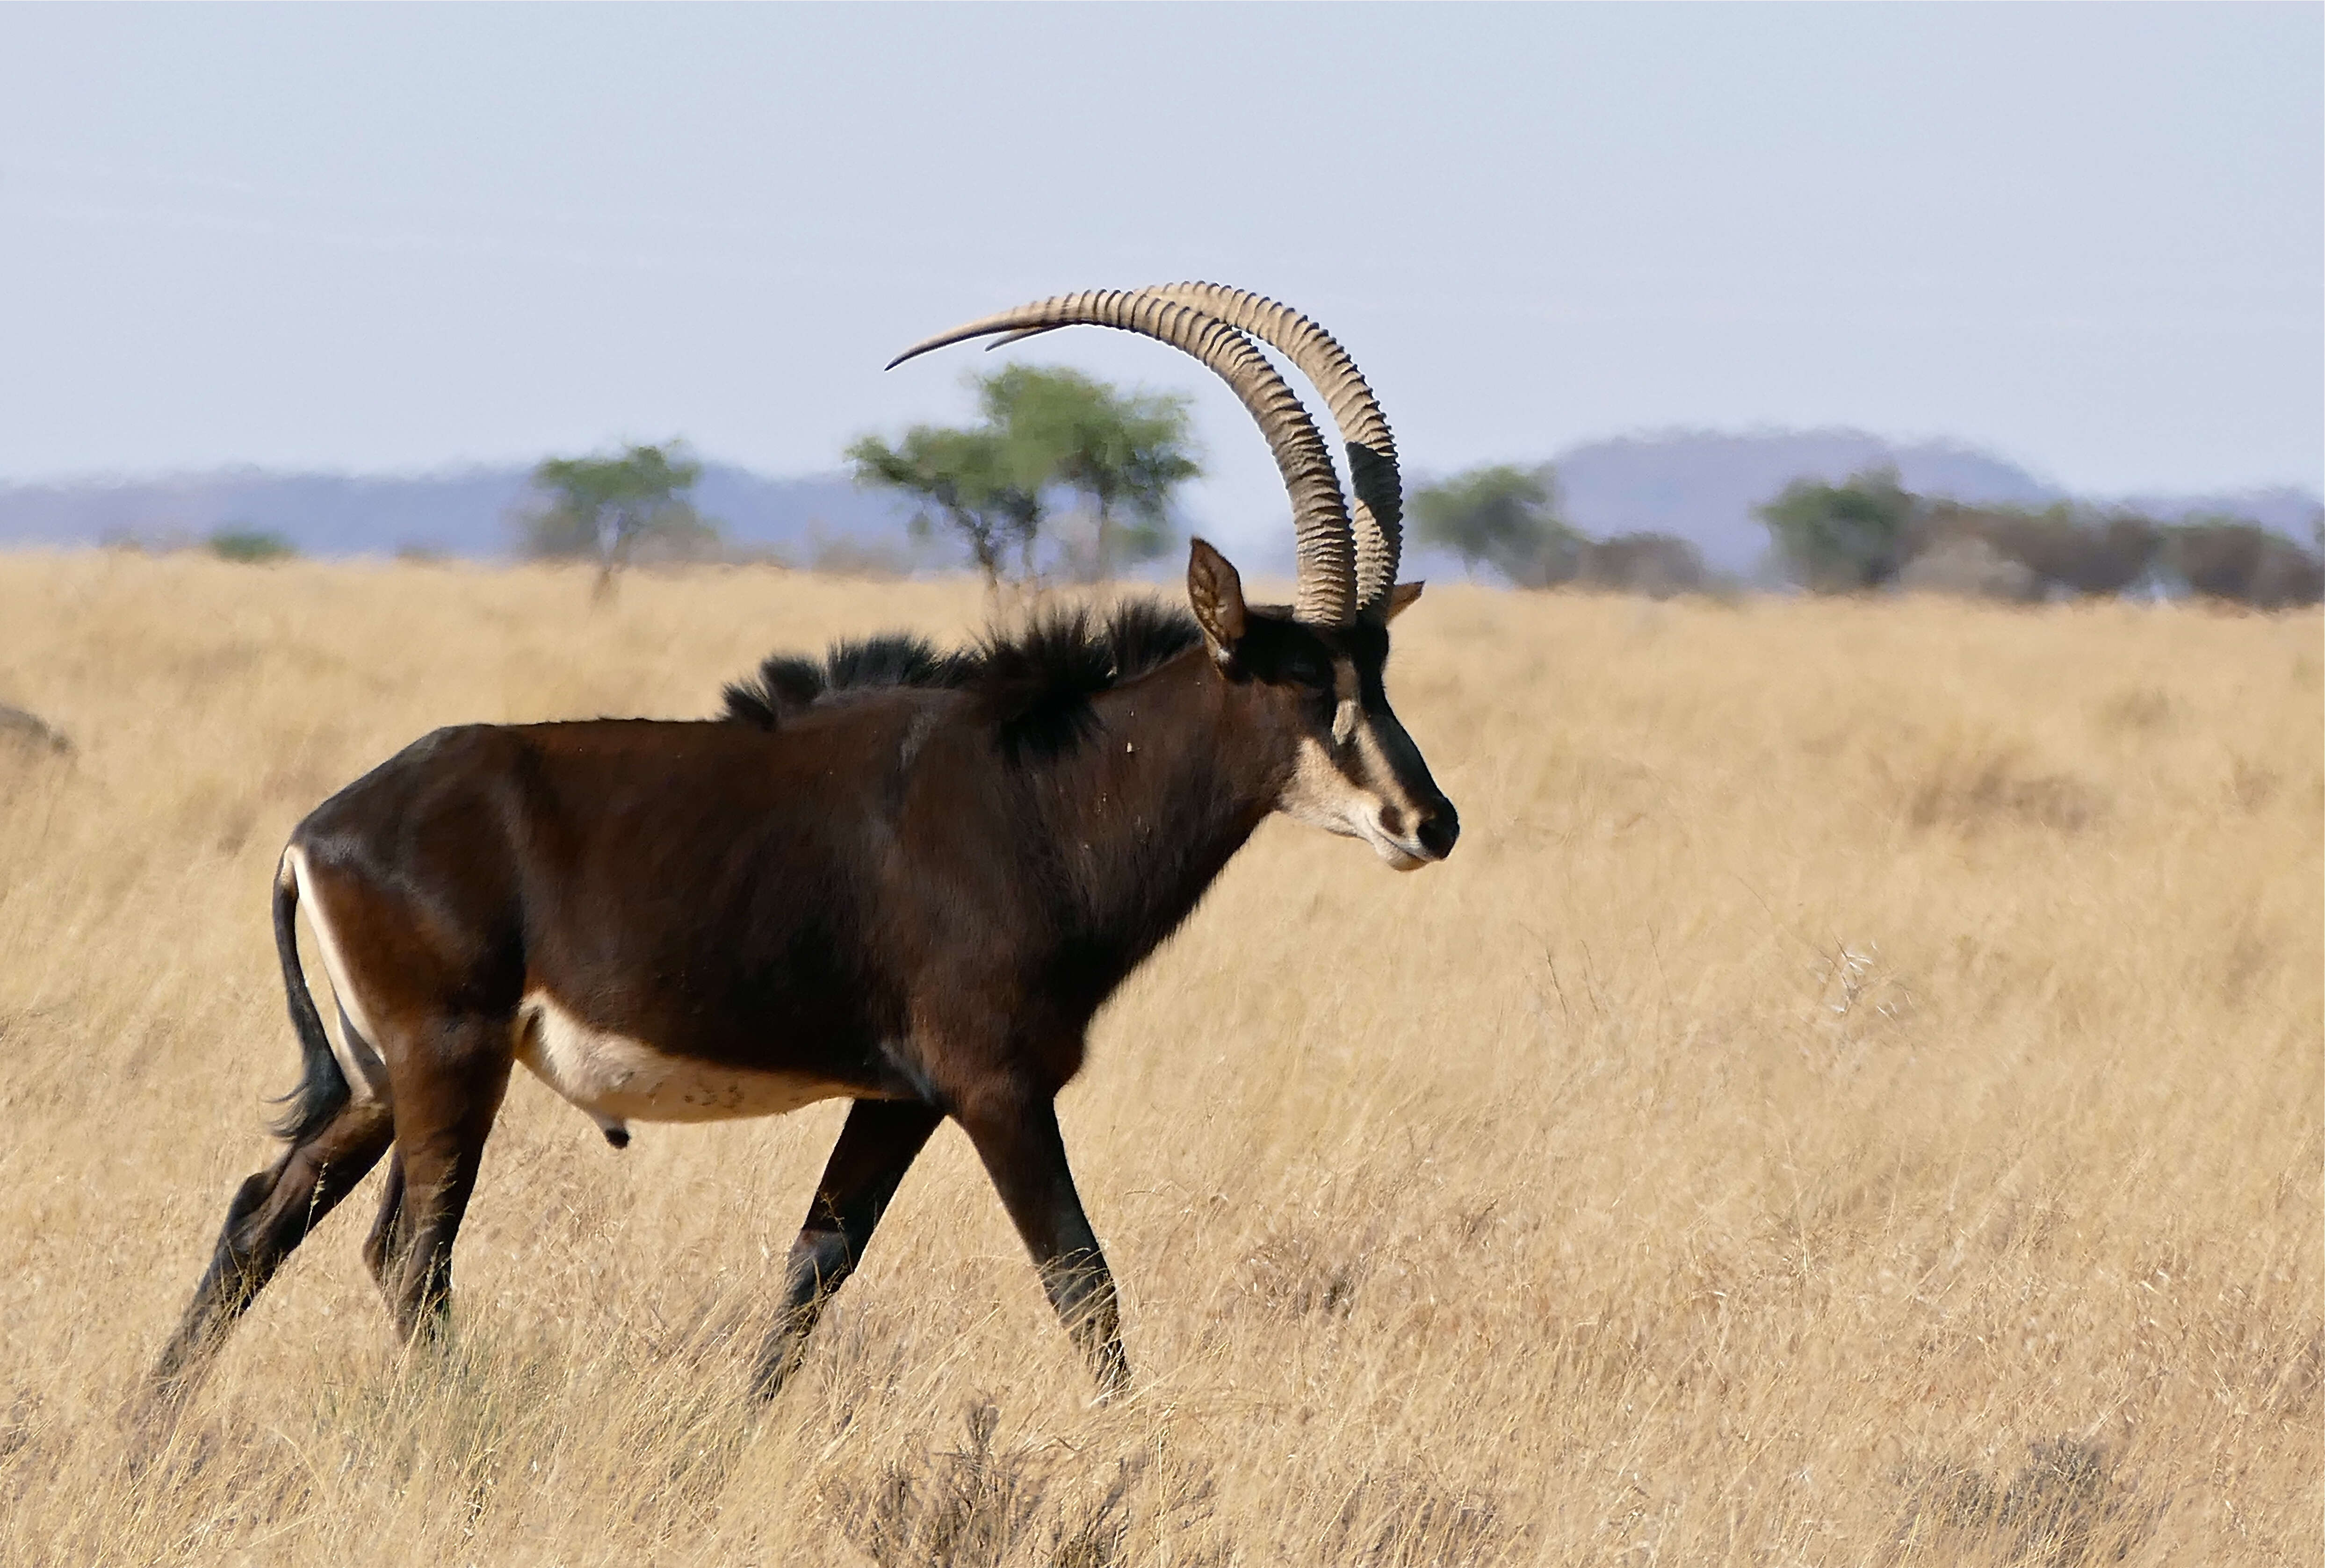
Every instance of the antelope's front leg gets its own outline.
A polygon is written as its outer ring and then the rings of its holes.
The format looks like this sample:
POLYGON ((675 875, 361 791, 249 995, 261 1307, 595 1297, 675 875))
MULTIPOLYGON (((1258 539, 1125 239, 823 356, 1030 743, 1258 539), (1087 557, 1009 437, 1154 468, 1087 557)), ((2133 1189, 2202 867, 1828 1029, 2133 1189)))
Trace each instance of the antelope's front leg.
POLYGON ((1121 1340, 1116 1288, 1075 1188, 1051 1098, 1028 1095, 984 1102, 957 1113, 1035 1263, 1050 1301, 1075 1340, 1099 1386, 1101 1399, 1127 1391, 1130 1370, 1121 1340))
POLYGON ((779 1319, 763 1351, 753 1380, 754 1394, 771 1397, 798 1366, 823 1305, 855 1268, 873 1231, 908 1169, 940 1121, 941 1111, 916 1102, 855 1101, 787 1261, 785 1297, 779 1319))

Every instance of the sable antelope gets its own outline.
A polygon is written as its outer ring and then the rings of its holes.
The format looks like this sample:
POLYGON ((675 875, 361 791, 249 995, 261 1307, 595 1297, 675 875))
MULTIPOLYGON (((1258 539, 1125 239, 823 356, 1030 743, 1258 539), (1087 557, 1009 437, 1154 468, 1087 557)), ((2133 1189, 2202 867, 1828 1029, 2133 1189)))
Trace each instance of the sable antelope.
POLYGON ((1052 1102, 1082 1065, 1088 1021, 1120 983, 1190 913, 1228 860, 1272 811, 1366 843, 1400 871, 1443 859, 1459 827, 1385 695, 1387 624, 1420 591, 1395 584, 1401 503, 1393 444, 1370 388, 1337 342, 1287 307, 1215 284, 1064 295, 975 322, 914 346, 894 363, 965 338, 1088 323, 1140 333, 1190 353, 1224 377, 1258 420, 1291 494, 1297 538, 1297 598, 1289 608, 1246 604, 1235 567, 1200 540, 1190 551, 1190 616, 1153 604, 1048 616, 950 654, 908 636, 839 644, 822 659, 770 658, 709 722, 623 720, 442 729, 325 801, 290 837, 273 893, 273 925, 303 1071, 277 1129, 286 1149, 234 1194, 213 1258, 153 1375, 165 1397, 181 1397, 284 1258, 385 1153, 389 1170, 366 1259, 405 1338, 432 1333, 449 1301, 452 1248, 514 1064, 521 1062, 623 1146, 629 1122, 760 1116, 842 1095, 853 1103, 788 1259, 783 1301, 754 1379, 770 1395, 798 1363, 822 1305, 848 1276, 912 1159, 946 1116, 966 1130, 1103 1393, 1126 1384, 1115 1288, 1070 1176, 1052 1102), (1283 351, 1323 392, 1348 444, 1354 515, 1307 411, 1246 333, 1283 351), (304 905, 338 1005, 335 1043, 302 978, 293 917, 304 905))

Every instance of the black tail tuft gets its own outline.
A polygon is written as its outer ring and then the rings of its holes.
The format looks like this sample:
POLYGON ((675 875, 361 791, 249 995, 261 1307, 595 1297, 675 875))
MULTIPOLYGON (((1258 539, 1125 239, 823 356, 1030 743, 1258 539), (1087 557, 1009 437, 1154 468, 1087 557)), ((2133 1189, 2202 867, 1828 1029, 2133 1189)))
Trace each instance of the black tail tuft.
POLYGON ((288 1106, 271 1124, 273 1133, 295 1146, 321 1130, 350 1102, 350 1091, 305 980, 297 944, 295 919, 299 885, 287 868, 278 877, 273 901, 273 924, 292 1021, 299 1038, 301 1057, 301 1080, 292 1091, 273 1102, 288 1106))

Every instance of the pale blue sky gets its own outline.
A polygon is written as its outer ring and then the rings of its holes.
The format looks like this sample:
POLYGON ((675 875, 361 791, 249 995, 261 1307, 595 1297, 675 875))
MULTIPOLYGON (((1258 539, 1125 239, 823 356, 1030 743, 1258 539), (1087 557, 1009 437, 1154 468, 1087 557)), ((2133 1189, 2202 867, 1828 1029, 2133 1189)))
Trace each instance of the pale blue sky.
MULTIPOLYGON (((1442 470, 1641 428, 1838 424, 1980 443, 2089 493, 2325 483, 2325 11, 2315 5, 1244 7, 0 7, 0 480, 236 464, 375 471, 508 460, 681 433, 706 453, 778 473, 828 469, 854 434, 965 413, 966 349, 881 374, 893 351, 957 319, 1053 291, 1205 275, 1282 296, 1323 318, 1374 376, 1413 467, 1442 470)), ((1159 346, 1091 333, 1049 337, 1022 353, 1150 384, 1199 389, 1217 477, 1190 510, 1230 535, 1281 507, 1258 438, 1198 368, 1159 346)))

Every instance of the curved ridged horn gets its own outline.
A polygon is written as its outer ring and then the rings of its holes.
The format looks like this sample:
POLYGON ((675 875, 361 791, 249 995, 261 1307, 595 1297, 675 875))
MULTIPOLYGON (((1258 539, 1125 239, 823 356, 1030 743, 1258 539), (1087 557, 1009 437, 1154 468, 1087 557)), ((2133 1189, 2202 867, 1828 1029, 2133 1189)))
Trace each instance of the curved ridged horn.
MULTIPOLYGON (((1200 281, 1152 286, 1134 292, 1191 306, 1258 337, 1287 356, 1325 399, 1347 448, 1352 493, 1357 603, 1362 609, 1379 606, 1394 586, 1401 552, 1402 490, 1393 437, 1376 398, 1351 356, 1327 331, 1307 316, 1273 300, 1234 287, 1200 281)), ((1042 326, 1015 332, 994 347, 1050 329, 1042 326)))
POLYGON ((1240 330, 1202 309, 1150 293, 1098 290, 1055 297, 969 322, 915 345, 890 362, 889 368, 933 349, 977 337, 1076 325, 1101 326, 1148 336, 1191 355, 1223 378, 1255 418, 1270 447, 1292 502, 1296 539, 1297 582, 1293 615, 1301 621, 1341 626, 1353 621, 1357 605, 1355 540, 1329 452, 1296 394, 1240 330))

